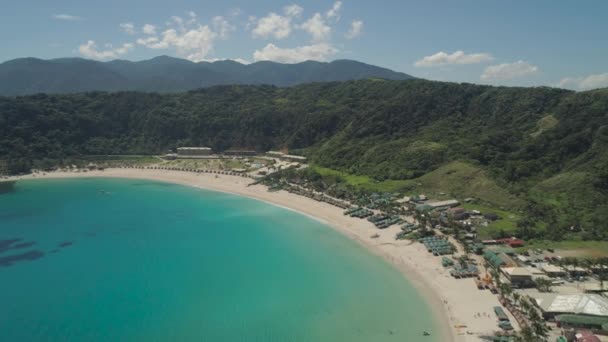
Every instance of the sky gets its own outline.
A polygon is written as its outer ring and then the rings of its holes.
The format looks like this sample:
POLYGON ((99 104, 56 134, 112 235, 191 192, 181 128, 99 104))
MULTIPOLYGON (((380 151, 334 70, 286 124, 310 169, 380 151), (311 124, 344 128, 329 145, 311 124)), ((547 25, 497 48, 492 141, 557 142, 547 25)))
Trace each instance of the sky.
POLYGON ((231 59, 244 63, 269 60, 285 63, 295 63, 307 60, 329 61, 339 59, 352 59, 433 80, 512 86, 548 86, 584 90, 608 86, 608 1, 500 0, 419 1, 399 0, 286 1, 272 0, 225 0, 221 1, 189 0, 121 0, 87 1, 83 0, 17 1, 0 0, 2 12, 0 23, 0 62, 22 57, 52 58, 79 57, 106 61, 115 59, 142 60, 161 55, 175 56, 197 62, 231 59))

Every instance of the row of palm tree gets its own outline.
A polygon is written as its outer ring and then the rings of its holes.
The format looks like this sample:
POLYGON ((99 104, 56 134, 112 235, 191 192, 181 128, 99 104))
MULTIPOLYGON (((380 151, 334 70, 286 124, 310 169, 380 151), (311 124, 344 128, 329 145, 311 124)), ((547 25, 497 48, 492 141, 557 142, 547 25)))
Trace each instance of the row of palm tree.
MULTIPOLYGON (((513 291, 512 286, 508 283, 502 283, 498 269, 492 266, 489 271, 501 298, 504 301, 508 301, 514 305, 525 316, 528 323, 521 326, 521 330, 516 337, 516 342, 543 342, 547 341, 549 328, 546 325, 544 320, 537 307, 533 304, 529 298, 523 297, 518 293, 513 291)), ((486 267, 490 266, 487 262, 486 267)))
POLYGON ((608 279, 608 272, 606 272, 608 269, 608 257, 592 258, 586 258, 566 257, 562 259, 557 261, 558 265, 563 269, 565 273, 569 273, 568 267, 576 268, 580 267, 586 270, 589 274, 593 274, 593 270, 596 268, 599 268, 598 278, 600 282, 600 288, 602 292, 604 289, 604 281, 608 279))

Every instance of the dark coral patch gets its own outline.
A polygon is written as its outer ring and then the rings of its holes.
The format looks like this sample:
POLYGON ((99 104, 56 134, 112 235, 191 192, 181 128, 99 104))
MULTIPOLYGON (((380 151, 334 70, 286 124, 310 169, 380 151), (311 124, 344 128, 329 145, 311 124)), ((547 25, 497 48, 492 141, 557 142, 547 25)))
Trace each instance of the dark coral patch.
POLYGON ((13 244, 22 240, 23 239, 17 238, 15 239, 10 239, 0 240, 0 253, 1 253, 10 249, 11 249, 13 244))
POLYGON ((58 246, 61 248, 63 248, 73 245, 73 242, 69 241, 67 241, 60 243, 58 246))
POLYGON ((29 251, 24 253, 19 254, 0 257, 0 267, 8 267, 18 262, 29 261, 33 261, 41 258, 46 254, 38 250, 29 251))
POLYGON ((29 247, 34 245, 37 242, 24 242, 20 243, 13 245, 11 249, 20 249, 29 247))

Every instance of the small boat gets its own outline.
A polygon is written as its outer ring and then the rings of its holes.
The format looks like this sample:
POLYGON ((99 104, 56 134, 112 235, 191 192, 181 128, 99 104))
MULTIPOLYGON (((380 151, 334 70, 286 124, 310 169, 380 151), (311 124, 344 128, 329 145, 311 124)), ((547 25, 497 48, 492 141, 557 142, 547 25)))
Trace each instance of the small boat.
POLYGON ((430 336, 430 333, 426 331, 424 331, 423 334, 423 336, 430 336))

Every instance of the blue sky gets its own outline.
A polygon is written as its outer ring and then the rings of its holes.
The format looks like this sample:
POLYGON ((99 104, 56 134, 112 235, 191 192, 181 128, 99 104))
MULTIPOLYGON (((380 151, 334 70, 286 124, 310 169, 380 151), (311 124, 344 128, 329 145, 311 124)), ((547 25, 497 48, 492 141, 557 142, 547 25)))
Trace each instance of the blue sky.
POLYGON ((101 60, 121 59, 140 60, 160 55, 169 55, 197 61, 224 59, 233 59, 249 63, 264 59, 292 63, 309 59, 327 61, 338 59, 352 59, 397 70, 427 79, 501 85, 539 85, 558 86, 581 90, 608 86, 608 1, 551 1, 547 0, 523 1, 430 1, 360 1, 278 1, 274 0, 238 1, 178 1, 156 0, 137 1, 121 0, 90 1, 76 0, 32 1, 23 0, 3 4, 0 25, 0 40, 5 44, 0 53, 0 61, 23 57, 55 58, 76 56, 101 60))

